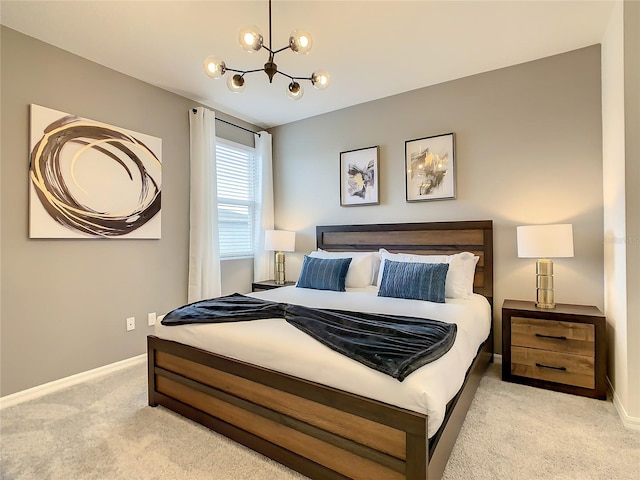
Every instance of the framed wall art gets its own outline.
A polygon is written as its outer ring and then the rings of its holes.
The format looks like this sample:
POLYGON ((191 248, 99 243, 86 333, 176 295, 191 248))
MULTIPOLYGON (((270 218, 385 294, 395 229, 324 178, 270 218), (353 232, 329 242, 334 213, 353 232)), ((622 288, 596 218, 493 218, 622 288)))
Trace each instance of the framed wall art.
POLYGON ((405 141, 406 202, 448 199, 455 199, 455 169, 454 146, 454 133, 446 134, 405 141))
POLYGON ((159 239, 161 235, 162 139, 36 105, 30 105, 30 161, 29 168, 30 187, 29 238, 132 238, 159 239))
POLYGON ((379 204, 379 146, 375 146, 348 151, 340 153, 340 205, 345 206, 372 205, 379 204))

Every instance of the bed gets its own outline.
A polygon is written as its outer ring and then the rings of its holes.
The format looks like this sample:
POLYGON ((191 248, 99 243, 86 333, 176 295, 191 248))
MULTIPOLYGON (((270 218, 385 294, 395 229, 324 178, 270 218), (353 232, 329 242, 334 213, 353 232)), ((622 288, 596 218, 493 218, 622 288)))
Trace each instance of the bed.
MULTIPOLYGON (((234 358, 233 351, 212 353, 197 343, 177 337, 160 338, 157 334, 148 338, 149 406, 161 405, 210 428, 313 479, 437 479, 441 477, 458 433, 484 370, 492 359, 493 345, 490 313, 493 295, 492 221, 450 222, 331 226, 316 227, 317 248, 327 251, 375 251, 383 247, 389 251, 425 255, 451 255, 466 251, 479 257, 473 281, 474 296, 482 295, 489 306, 489 334, 481 344, 461 380, 462 386, 439 416, 433 413, 430 432, 428 413, 395 404, 384 396, 353 393, 344 383, 312 380, 293 371, 289 373, 253 361, 252 357, 234 358)), ((256 324, 255 330, 278 337, 280 325, 256 324)), ((287 298, 286 289, 307 290, 285 287, 265 296, 269 299, 287 298)), ((195 339, 202 337, 197 330, 189 334, 195 339)), ((364 301, 371 292, 362 291, 364 301)))

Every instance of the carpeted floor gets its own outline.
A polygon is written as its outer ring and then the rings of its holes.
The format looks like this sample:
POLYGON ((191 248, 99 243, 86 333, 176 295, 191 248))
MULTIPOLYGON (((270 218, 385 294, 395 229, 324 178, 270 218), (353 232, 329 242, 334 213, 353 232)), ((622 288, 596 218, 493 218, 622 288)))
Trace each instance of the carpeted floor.
MULTIPOLYGON (((146 405, 146 365, 137 365, 95 380, 0 411, 0 479, 120 480, 152 479, 191 480, 204 479, 227 480, 292 480, 304 477, 209 430, 159 407, 151 408, 146 405)), ((640 476, 640 432, 624 429, 611 403, 501 382, 499 365, 492 365, 482 381, 457 442, 444 475, 445 480, 504 479, 638 480, 640 476)))

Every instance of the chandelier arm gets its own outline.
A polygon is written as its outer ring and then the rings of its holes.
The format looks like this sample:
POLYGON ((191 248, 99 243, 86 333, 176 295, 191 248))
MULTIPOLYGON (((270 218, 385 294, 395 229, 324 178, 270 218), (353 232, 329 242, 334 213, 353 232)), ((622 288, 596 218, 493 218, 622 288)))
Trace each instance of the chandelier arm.
POLYGON ((278 70, 276 73, 280 74, 292 80, 292 81, 299 80, 305 80, 312 81, 313 77, 307 77, 293 76, 286 73, 278 70))
POLYGON ((291 46, 287 45, 283 47, 274 51, 268 50, 274 55, 285 50, 291 48, 289 47, 291 46))
POLYGON ((226 68, 227 71, 235 72, 236 73, 240 73, 243 75, 249 73, 260 72, 265 70, 263 68, 248 70, 239 70, 231 68, 226 68))
POLYGON ((261 48, 268 51, 271 57, 272 56, 276 54, 274 53, 277 53, 281 50, 279 50, 275 52, 269 47, 263 44, 261 48))
POLYGON ((292 76, 278 70, 276 73, 280 74, 286 77, 287 77, 292 80, 295 80, 295 77, 292 76))

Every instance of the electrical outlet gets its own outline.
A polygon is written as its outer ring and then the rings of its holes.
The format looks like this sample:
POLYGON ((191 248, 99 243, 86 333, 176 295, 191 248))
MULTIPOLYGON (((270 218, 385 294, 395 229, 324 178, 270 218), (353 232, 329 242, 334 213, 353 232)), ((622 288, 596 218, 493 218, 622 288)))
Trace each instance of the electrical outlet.
POLYGON ((148 313, 148 326, 154 326, 156 322, 157 317, 155 312, 151 313, 148 313))
POLYGON ((127 331, 130 331, 135 329, 135 317, 130 317, 126 319, 126 325, 127 331))

